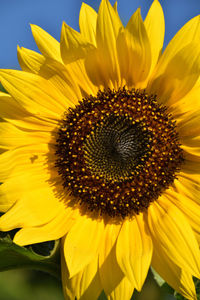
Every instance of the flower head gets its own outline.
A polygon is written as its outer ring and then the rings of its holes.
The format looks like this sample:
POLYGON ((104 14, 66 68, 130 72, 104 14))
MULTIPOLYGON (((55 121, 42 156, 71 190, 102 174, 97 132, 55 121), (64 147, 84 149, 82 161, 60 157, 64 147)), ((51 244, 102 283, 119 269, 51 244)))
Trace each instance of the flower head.
POLYGON ((80 33, 63 23, 60 44, 40 27, 32 25, 33 34, 41 54, 22 48, 18 48, 18 56, 22 71, 0 70, 0 80, 9 94, 0 93, 0 110, 3 121, 0 125, 0 140, 2 152, 0 156, 0 182, 0 210, 5 213, 0 219, 0 229, 5 231, 20 227, 13 240, 20 245, 24 245, 62 238, 62 268, 63 286, 66 299, 97 299, 103 289, 109 299, 130 299, 134 289, 141 290, 150 265, 175 289, 188 299, 196 299, 192 276, 200 277, 200 254, 199 250, 200 218, 200 205, 198 194, 200 189, 199 132, 200 107, 199 100, 200 50, 199 46, 200 26, 199 17, 194 18, 181 29, 162 53, 164 34, 164 16, 159 2, 154 0, 146 18, 142 20, 139 9, 134 13, 125 28, 118 15, 116 5, 112 7, 108 0, 102 0, 98 14, 86 4, 82 5, 80 15, 80 33))

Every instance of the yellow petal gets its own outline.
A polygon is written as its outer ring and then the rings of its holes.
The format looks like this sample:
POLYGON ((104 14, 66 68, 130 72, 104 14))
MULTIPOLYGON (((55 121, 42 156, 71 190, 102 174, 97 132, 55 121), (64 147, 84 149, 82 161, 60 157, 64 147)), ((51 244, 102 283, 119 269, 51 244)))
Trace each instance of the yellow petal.
POLYGON ((31 25, 32 33, 36 43, 39 49, 44 56, 52 58, 56 60, 61 61, 60 50, 60 46, 58 41, 54 39, 54 38, 41 28, 39 26, 35 25, 31 25))
MULTIPOLYGON (((40 69, 39 75, 44 78, 51 82, 55 87, 57 89, 64 95, 67 104, 66 107, 73 106, 77 104, 78 100, 82 99, 82 94, 78 85, 80 83, 76 79, 73 73, 71 66, 67 68, 62 64, 61 63, 51 59, 47 59, 40 69)), ((84 85, 86 83, 81 79, 85 76, 81 73, 80 67, 78 70, 78 75, 76 74, 77 77, 80 76, 80 80, 82 80, 84 85)), ((87 86, 84 88, 87 89, 87 86)))
POLYGON ((155 76, 147 88, 148 92, 158 95, 158 100, 169 105, 174 103, 183 97, 192 89, 196 82, 199 76, 200 68, 200 51, 199 44, 194 43, 190 43, 174 55, 165 67, 165 69, 162 68, 162 74, 159 69, 155 76))
POLYGON ((151 62, 151 52, 150 45, 145 27, 140 13, 140 9, 138 9, 133 15, 129 21, 127 25, 125 30, 121 30, 117 42, 118 56, 120 64, 120 68, 122 75, 122 77, 126 79, 128 86, 132 86, 133 85, 137 88, 141 88, 143 87, 142 83, 146 78, 150 70, 151 62))
POLYGON ((86 38, 78 32, 73 29, 65 23, 63 23, 61 34, 61 44, 60 42, 62 61, 66 64, 70 63, 79 59, 85 58, 91 51, 95 49, 94 45, 90 44, 86 38))
POLYGON ((14 238, 14 242, 19 245, 28 245, 36 243, 43 242, 51 240, 56 240, 64 236, 71 228, 76 221, 77 218, 79 214, 78 214, 77 210, 74 210, 68 207, 60 211, 60 212, 56 217, 46 224, 45 224, 41 226, 33 227, 27 227, 22 229, 17 232, 14 238))
POLYGON ((97 254, 99 250, 100 244, 102 241, 102 237, 104 229, 104 225, 102 221, 97 220, 93 220, 86 216, 81 216, 77 221, 67 235, 65 241, 64 246, 64 250, 66 262, 69 270, 70 277, 72 277, 79 272, 84 269, 85 266, 88 265, 97 254))
POLYGON ((0 147, 4 149, 13 149, 17 147, 34 144, 41 144, 46 143, 46 144, 50 142, 52 138, 50 132, 35 131, 31 132, 25 131, 19 129, 13 125, 8 123, 9 122, 1 122, 0 125, 0 137, 1 135, 0 143, 0 147))
POLYGON ((133 68, 133 76, 136 87, 141 87, 137 84, 142 81, 146 78, 149 73, 151 64, 151 50, 150 45, 145 26, 144 25, 141 15, 140 9, 138 9, 132 16, 129 21, 126 27, 131 36, 130 37, 130 51, 133 58, 134 63, 133 68))
MULTIPOLYGON (((184 152, 185 159, 188 159, 200 161, 200 148, 199 146, 197 147, 193 147, 192 145, 192 147, 184 145, 182 145, 182 150, 183 148, 184 152)), ((199 142, 199 137, 198 140, 197 142, 199 142)))
POLYGON ((185 147, 198 148, 200 147, 200 137, 199 135, 197 136, 191 136, 191 137, 189 136, 184 138, 183 136, 181 139, 180 138, 182 145, 182 147, 187 146, 185 147))
POLYGON ((17 176, 17 174, 23 174, 24 170, 28 168, 29 171, 34 168, 40 168, 44 167, 45 169, 44 165, 47 164, 47 153, 49 152, 49 148, 47 144, 40 144, 38 145, 34 145, 22 146, 18 148, 7 151, 0 155, 0 166, 1 164, 0 173, 0 182, 1 182, 5 181, 8 177, 17 176))
MULTIPOLYGON (((79 99, 79 100, 83 98, 84 97, 91 95, 91 94, 96 95, 98 91, 98 87, 94 85, 86 70, 85 61, 83 60, 79 60, 75 62, 67 65, 65 66, 69 73, 71 78, 75 81, 79 88, 81 93, 79 99)), ((93 65, 93 73, 94 71, 94 67, 96 67, 97 66, 93 65)), ((90 53, 89 58, 91 55, 90 53)))
POLYGON ((100 294, 102 290, 99 274, 98 269, 98 258, 96 258, 81 272, 76 276, 75 276, 71 279, 71 283, 74 289, 77 299, 85 300, 92 299, 97 299, 100 294))
POLYGON ((139 291, 140 291, 142 287, 148 272, 151 261, 152 253, 152 243, 151 239, 149 235, 146 231, 144 227, 144 221, 142 215, 138 215, 131 221, 129 220, 125 221, 120 232, 119 236, 117 240, 116 253, 117 257, 117 261, 120 267, 133 286, 139 291))
POLYGON ((119 31, 123 26, 119 17, 116 13, 114 9, 108 0, 102 0, 99 9, 97 20, 96 36, 97 40, 97 45, 99 52, 100 60, 102 63, 102 68, 105 68, 105 72, 108 73, 110 78, 115 86, 117 87, 120 81, 120 77, 118 60, 116 46, 116 42, 119 31))
POLYGON ((6 93, 0 92, 0 106, 1 118, 17 118, 17 117, 21 119, 22 118, 29 116, 31 116, 32 115, 21 106, 19 104, 15 99, 8 94, 6 93))
POLYGON ((47 131, 52 131, 55 127, 57 123, 57 122, 54 121, 47 118, 38 118, 38 116, 34 116, 27 111, 13 98, 8 94, 2 93, 0 91, 0 107, 1 117, 6 121, 20 128, 24 128, 28 129, 32 131, 36 130, 47 131))
POLYGON ((179 176, 182 176, 188 179, 193 181, 195 184, 199 184, 200 182, 200 176, 199 178, 200 170, 200 162, 196 160, 189 160, 187 159, 185 164, 182 165, 182 168, 180 174, 179 172, 179 176))
POLYGON ((45 57, 42 55, 36 52, 22 47, 21 49, 18 45, 17 50, 17 54, 19 63, 23 71, 32 72, 37 74, 40 70, 42 64, 43 65, 45 61, 45 57))
MULTIPOLYGON (((78 102, 78 100, 82 98, 82 94, 78 85, 78 80, 74 78, 73 70, 67 70, 63 64, 53 59, 48 57, 48 58, 41 55, 31 50, 23 48, 18 48, 18 58, 22 68, 24 71, 31 72, 38 74, 52 83, 66 98, 71 106, 73 106, 73 104, 78 102)), ((88 88, 83 79, 84 76, 82 70, 78 70, 79 78, 76 73, 76 75, 79 79, 84 87, 88 88)))
POLYGON ((98 90, 92 83, 88 77, 88 75, 85 69, 85 65, 83 60, 81 59, 66 65, 64 65, 59 62, 49 58, 47 58, 44 63, 41 67, 39 73, 40 76, 43 77, 52 83, 65 97, 66 101, 68 101, 68 106, 74 106, 80 100, 84 97, 92 94, 96 94, 98 90))
MULTIPOLYGON (((120 19, 120 17, 118 13, 118 4, 116 0, 114 4, 113 3, 113 8, 116 14, 118 19, 120 19)), ((122 22, 121 25, 123 25, 122 22)), ((120 22, 121 22, 121 21, 120 20, 120 22)))
POLYGON ((160 276, 173 288, 189 300, 196 300, 196 293, 194 284, 192 278, 191 274, 185 271, 180 269, 175 263, 171 261, 167 255, 162 251, 161 251, 157 248, 157 244, 155 244, 152 260, 152 265, 153 267, 160 276))
POLYGON ((0 174, 1 178, 0 181, 5 181, 0 187, 0 197, 9 202, 15 201, 22 198, 26 201, 28 196, 31 191, 34 193, 37 189, 42 189, 46 190, 48 186, 48 183, 50 180, 54 182, 56 191, 59 195, 60 191, 58 189, 59 184, 57 171, 51 166, 54 165, 54 160, 52 160, 52 155, 49 151, 47 144, 43 144, 35 145, 31 144, 31 146, 22 146, 16 149, 11 150, 7 152, 2 153, 0 157, 2 169, 0 174), (48 156, 44 151, 48 151, 48 156), (26 172, 23 171, 26 169, 26 172))
POLYGON ((162 252, 166 255, 176 264, 182 269, 197 277, 200 277, 200 254, 198 244, 196 239, 187 219, 178 208, 162 196, 159 200, 151 205, 148 210, 148 221, 151 234, 154 239, 154 247, 156 247, 158 251, 162 252))
POLYGON ((192 228, 196 233, 200 234, 200 202, 199 205, 186 196, 182 193, 178 193, 172 190, 168 190, 167 193, 166 197, 175 205, 180 209, 187 218, 192 228))
POLYGON ((123 27, 121 21, 118 16, 117 16, 115 11, 108 0, 102 0, 101 4, 100 5, 97 20, 97 43, 98 41, 100 47, 106 47, 111 50, 111 43, 114 47, 115 45, 117 36, 121 27, 123 27))
POLYGON ((9 201, 6 199, 2 197, 1 198, 1 193, 0 195, 0 212, 3 213, 7 212, 15 202, 15 200, 13 199, 9 199, 12 201, 9 201))
POLYGON ((183 26, 170 42, 166 48, 162 56, 159 61, 159 63, 153 75, 157 78, 164 73, 164 71, 167 67, 168 64, 179 51, 192 42, 196 42, 198 44, 200 40, 200 16, 197 16, 192 19, 183 26))
POLYGON ((114 9, 116 13, 118 13, 117 8, 117 1, 116 1, 113 6, 114 9))
POLYGON ((117 263, 116 254, 116 242, 121 226, 121 225, 110 224, 106 224, 106 225, 102 239, 99 256, 99 269, 102 286, 107 296, 111 295, 120 283, 121 281, 124 277, 124 275, 119 266, 117 263))
POLYGON ((81 9, 80 10, 79 21, 80 31, 81 33, 90 43, 95 45, 96 47, 96 30, 97 14, 95 10, 85 3, 82 3, 81 9))
POLYGON ((124 277, 118 285, 113 291, 110 295, 107 296, 108 300, 130 300, 134 290, 134 288, 131 284, 129 280, 125 277, 124 277))
POLYGON ((2 186, 3 188, 4 184, 1 184, 0 187, 0 212, 3 212, 1 213, 8 211, 8 209, 10 209, 16 201, 16 198, 14 197, 9 197, 11 198, 6 197, 4 192, 2 190, 2 186))
POLYGON ((108 88, 113 89, 114 87, 112 80, 113 78, 110 76, 110 72, 107 70, 109 69, 104 59, 102 61, 102 54, 100 50, 98 49, 94 49, 96 50, 92 51, 85 61, 85 68, 90 81, 91 82, 99 89, 106 89, 108 88))
MULTIPOLYGON (((194 162, 197 164, 194 170, 193 170, 195 174, 195 169, 199 168, 200 156, 200 136, 195 137, 195 135, 192 139, 192 137, 188 139, 189 140, 184 139, 184 143, 182 140, 182 146, 181 146, 184 151, 185 160, 188 165, 188 163, 190 164, 194 162)), ((185 169, 185 165, 182 169, 183 170, 185 169)))
POLYGON ((9 93, 12 96, 27 110, 40 116, 44 116, 55 119, 59 119, 62 114, 68 106, 66 99, 50 82, 35 74, 30 73, 22 71, 8 70, 0 70, 0 78, 3 85, 9 93))
POLYGON ((69 272, 66 263, 64 250, 65 238, 67 237, 64 237, 61 241, 61 268, 62 282, 62 286, 65 300, 74 300, 75 298, 74 289, 73 291, 69 283, 69 272))
MULTIPOLYGON (((99 294, 100 294, 102 289, 99 276, 98 269, 98 257, 94 258, 89 265, 88 265, 81 271, 76 275, 71 278, 69 278, 69 274, 64 260, 65 258, 63 254, 61 255, 62 259, 62 281, 63 285, 64 293, 71 296, 73 300, 75 296, 76 298, 82 300, 94 299, 98 299, 99 294)), ((61 249, 62 250, 63 246, 61 249)))
MULTIPOLYGON (((19 188, 18 184, 21 183, 20 180, 25 178, 23 176, 21 177, 22 176, 18 177, 18 182, 16 182, 16 180, 11 179, 7 179, 4 183, 0 185, 0 202, 2 206, 5 206, 7 202, 8 204, 9 202, 9 207, 11 202, 13 204, 21 197, 22 193, 22 192, 19 188)), ((34 177, 34 181, 35 183, 35 179, 34 177)), ((23 183, 24 185, 24 180, 23 183)), ((6 210, 1 210, 4 211, 6 210)))
POLYGON ((185 120, 180 121, 178 124, 178 131, 182 139, 184 144, 190 141, 189 137, 191 137, 191 141, 194 138, 199 138, 194 136, 200 136, 200 129, 198 125, 199 125, 200 121, 200 109, 197 108, 199 107, 193 106, 194 109, 196 109, 196 111, 192 113, 185 117, 185 120))
MULTIPOLYGON (((185 127, 182 131, 181 128, 185 126, 187 127, 187 122, 191 120, 195 115, 196 114, 197 115, 200 109, 200 103, 199 98, 200 90, 200 86, 195 86, 190 92, 186 94, 186 96, 177 101, 171 105, 169 109, 175 118, 177 122, 177 131, 181 130, 180 138, 181 137, 187 136, 187 132, 188 132, 185 127)), ((195 126, 196 127, 192 129, 196 129, 198 134, 198 128, 195 126)), ((190 136, 190 132, 189 130, 189 134, 190 136)), ((190 130, 190 125, 189 128, 190 130)))
POLYGON ((159 57, 161 53, 163 46, 165 30, 165 23, 163 11, 161 6, 158 0, 154 0, 154 1, 151 6, 145 19, 144 23, 149 40, 151 48, 151 69, 150 73, 152 72, 156 65, 159 57))
MULTIPOLYGON (((11 118, 5 118, 3 119, 21 129, 25 130, 28 129, 31 131, 39 130, 48 132, 52 132, 57 124, 51 120, 51 122, 49 122, 49 119, 43 120, 45 119, 37 118, 37 116, 32 117, 28 117, 19 119, 15 119, 17 113, 17 111, 16 109, 15 116, 15 117, 11 118)), ((7 112, 9 116, 10 117, 11 117, 9 113, 7 112)), ((10 107, 12 110, 11 104, 10 107)), ((18 117, 20 116, 19 114, 18 117)))
MULTIPOLYGON (((55 216, 61 213, 64 208, 64 204, 57 199, 52 191, 49 187, 43 188, 38 188, 34 190, 31 187, 29 192, 27 191, 23 196, 22 194, 20 198, 10 210, 0 218, 0 231, 7 231, 18 228, 40 226, 51 221, 55 216), (43 199, 41 202, 41 194, 43 199)), ((27 181, 21 182, 21 185, 26 184, 28 190, 28 186, 32 184, 27 181)))
MULTIPOLYGON (((190 176, 190 170, 189 168, 184 171, 186 172, 181 172, 179 175, 178 179, 174 181, 174 188, 176 192, 182 194, 186 197, 194 201, 198 204, 200 204, 199 196, 198 198, 197 196, 200 191, 200 175, 199 177, 200 169, 200 163, 199 166, 199 173, 194 175, 195 174, 191 174, 190 176)), ((196 161, 194 164, 197 165, 196 161)), ((192 166, 192 171, 193 169, 193 164, 192 166)))

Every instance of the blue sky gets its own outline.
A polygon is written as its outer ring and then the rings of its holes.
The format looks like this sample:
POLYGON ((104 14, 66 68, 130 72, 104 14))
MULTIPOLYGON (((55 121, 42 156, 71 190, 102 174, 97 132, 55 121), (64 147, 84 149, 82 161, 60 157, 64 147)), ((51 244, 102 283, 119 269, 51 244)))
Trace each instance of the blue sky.
MULTIPOLYGON (((0 36, 1 40, 0 53, 0 68, 19 68, 17 60, 16 49, 17 45, 25 47, 30 49, 37 50, 37 48, 32 37, 29 24, 37 24, 47 31, 57 39, 60 40, 60 33, 62 22, 63 20, 72 27, 78 31, 78 18, 82 0, 0 0, 0 36)), ((200 0, 160 0, 164 11, 166 22, 166 27, 165 46, 173 36, 188 20, 197 15, 200 14, 200 0)), ((126 23, 134 11, 139 7, 141 7, 142 15, 144 18, 153 0, 118 0, 118 7, 119 13, 124 23, 126 23)), ((101 0, 85 0, 85 2, 97 10, 101 0)), ((111 4, 114 4, 115 0, 111 0, 111 4)))

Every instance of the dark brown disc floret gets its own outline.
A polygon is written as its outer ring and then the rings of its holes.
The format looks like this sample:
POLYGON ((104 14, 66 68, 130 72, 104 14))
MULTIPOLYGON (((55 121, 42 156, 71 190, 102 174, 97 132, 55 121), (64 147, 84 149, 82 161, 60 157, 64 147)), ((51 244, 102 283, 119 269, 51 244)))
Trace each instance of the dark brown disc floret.
POLYGON ((124 88, 116 91, 112 90, 99 91, 96 97, 91 96, 80 101, 76 107, 68 110, 59 125, 56 143, 56 166, 61 177, 65 189, 69 190, 75 202, 81 205, 85 210, 98 212, 102 216, 107 215, 112 218, 116 217, 123 218, 137 214, 147 208, 151 202, 156 200, 173 182, 183 161, 183 152, 180 146, 175 122, 165 106, 158 104, 155 96, 150 96, 141 90, 128 90, 124 88))

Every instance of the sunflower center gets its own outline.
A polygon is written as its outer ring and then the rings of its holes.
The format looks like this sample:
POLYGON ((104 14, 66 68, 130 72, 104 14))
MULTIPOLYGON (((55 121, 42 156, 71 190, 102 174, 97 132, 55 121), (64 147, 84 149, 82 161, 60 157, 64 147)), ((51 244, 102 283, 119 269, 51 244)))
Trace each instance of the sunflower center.
POLYGON ((150 133, 144 130, 140 122, 135 123, 131 118, 123 116, 116 116, 113 114, 106 118, 97 125, 94 131, 87 136, 84 143, 84 156, 85 162, 91 173, 99 176, 105 179, 118 181, 132 178, 135 167, 141 163, 141 159, 147 154, 148 150, 147 146, 151 137, 150 133))
POLYGON ((80 101, 76 107, 68 110, 58 128, 56 144, 56 166, 62 179, 64 189, 71 192, 72 206, 77 204, 86 211, 93 211, 102 215, 107 215, 112 218, 121 218, 130 217, 148 208, 149 204, 154 201, 172 184, 183 161, 183 152, 180 146, 175 122, 165 106, 159 105, 155 96, 150 96, 141 90, 128 90, 124 88, 118 90, 99 91, 96 97, 91 96, 80 101))

